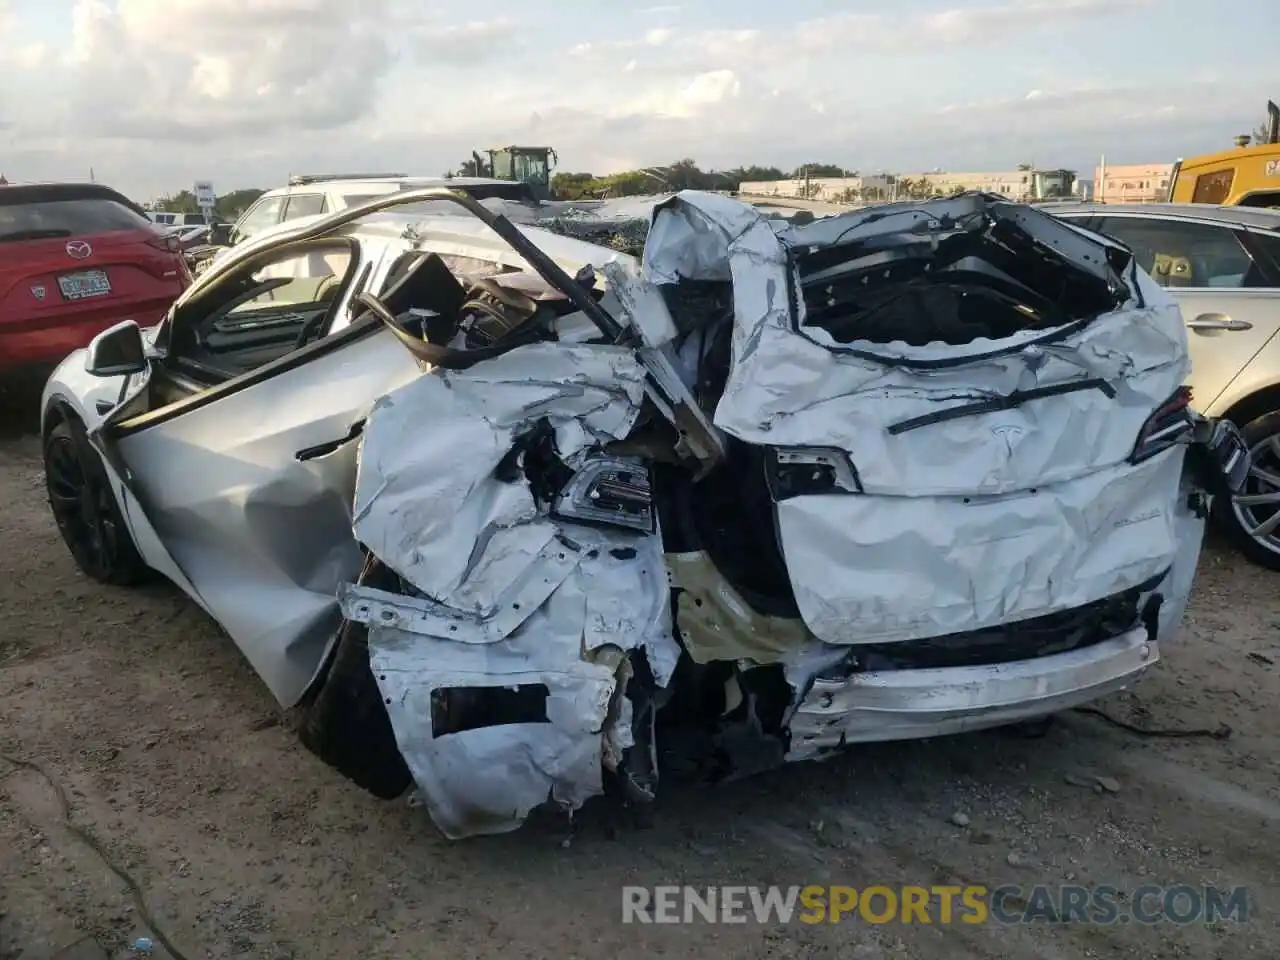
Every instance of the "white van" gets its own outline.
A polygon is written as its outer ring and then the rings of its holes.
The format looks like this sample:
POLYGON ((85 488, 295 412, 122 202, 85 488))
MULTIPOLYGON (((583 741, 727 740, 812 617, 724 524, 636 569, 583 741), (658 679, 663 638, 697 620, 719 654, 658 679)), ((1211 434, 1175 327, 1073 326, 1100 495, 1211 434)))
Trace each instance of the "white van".
POLYGON ((178 213, 162 211, 148 211, 147 216, 155 223, 162 226, 177 227, 203 225, 208 225, 208 220, 204 214, 198 213, 178 213))

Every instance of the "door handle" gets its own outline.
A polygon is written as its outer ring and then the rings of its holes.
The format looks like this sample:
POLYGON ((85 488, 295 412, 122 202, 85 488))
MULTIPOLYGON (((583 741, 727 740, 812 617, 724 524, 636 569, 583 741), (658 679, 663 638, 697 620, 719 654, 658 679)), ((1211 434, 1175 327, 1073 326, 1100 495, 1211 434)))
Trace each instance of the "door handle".
POLYGON ((305 462, 322 457, 335 452, 343 446, 359 437, 362 433, 367 422, 363 418, 352 424, 346 436, 332 440, 297 451, 295 457, 298 462, 305 462))
POLYGON ((1219 313, 1204 313, 1187 322, 1186 326, 1193 330, 1216 330, 1243 331, 1252 329, 1252 325, 1249 321, 1233 319, 1227 315, 1219 313))

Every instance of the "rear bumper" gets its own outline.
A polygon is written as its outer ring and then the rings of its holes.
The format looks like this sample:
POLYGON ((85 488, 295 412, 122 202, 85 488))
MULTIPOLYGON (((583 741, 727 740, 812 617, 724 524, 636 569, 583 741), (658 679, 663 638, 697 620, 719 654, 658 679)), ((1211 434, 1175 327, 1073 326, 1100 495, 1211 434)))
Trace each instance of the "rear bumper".
POLYGON ((851 743, 920 738, 959 733, 1036 718, 1078 706, 1128 686, 1160 658, 1158 645, 1141 625, 1119 636, 1082 649, 1034 659, 983 666, 861 672, 839 681, 817 678, 795 711, 789 725, 792 737, 787 760, 800 760, 851 743))
POLYGON ((21 319, 8 321, 0 317, 0 372, 29 367, 53 367, 73 351, 87 346, 94 336, 124 319, 134 319, 144 328, 160 321, 181 291, 176 288, 173 296, 132 305, 115 306, 85 314, 60 317, 41 317, 38 323, 21 319))

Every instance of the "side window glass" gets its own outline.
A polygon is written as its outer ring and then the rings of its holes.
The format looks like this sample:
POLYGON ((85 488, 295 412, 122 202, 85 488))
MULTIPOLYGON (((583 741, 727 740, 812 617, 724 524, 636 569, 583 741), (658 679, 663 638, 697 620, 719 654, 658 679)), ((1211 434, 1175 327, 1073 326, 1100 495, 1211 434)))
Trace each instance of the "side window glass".
POLYGON ((233 242, 240 242, 251 237, 255 234, 278 223, 284 200, 283 196, 263 199, 249 209, 236 226, 234 231, 233 242))
POLYGON ((1100 231, 1131 247, 1139 265, 1160 285, 1171 288, 1189 287, 1238 289, 1265 285, 1261 272, 1232 229, 1204 224, 1135 217, 1105 217, 1100 231))
POLYGON ((1100 221, 1098 217, 1094 216, 1062 216, 1058 218, 1076 227, 1093 232, 1100 232, 1100 221))
POLYGON ((186 305, 177 322, 184 328, 180 357, 227 377, 239 375, 287 354, 326 334, 328 319, 342 285, 353 269, 353 252, 349 244, 339 243, 291 250, 254 269, 245 270, 209 291, 209 295, 186 305))
POLYGON ((325 197, 321 194, 294 194, 289 196, 283 217, 285 221, 305 216, 316 215, 325 212, 325 197))
POLYGON ((1199 175, 1196 180, 1193 193, 1192 202, 1197 203, 1220 204, 1225 203, 1230 191, 1234 176, 1234 168, 1199 175))
MULTIPOLYGON (((1273 280, 1280 272, 1280 235, 1254 232, 1251 238, 1255 247, 1261 251, 1262 255, 1270 261, 1270 269, 1273 280)), ((1275 287, 1276 283, 1272 282, 1265 285, 1275 287)))

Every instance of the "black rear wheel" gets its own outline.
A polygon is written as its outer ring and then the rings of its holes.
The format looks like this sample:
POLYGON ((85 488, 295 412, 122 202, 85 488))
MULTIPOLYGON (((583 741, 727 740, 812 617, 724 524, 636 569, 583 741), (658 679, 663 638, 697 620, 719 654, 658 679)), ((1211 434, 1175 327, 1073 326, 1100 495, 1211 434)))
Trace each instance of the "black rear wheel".
MULTIPOLYGON (((367 626, 346 620, 340 628, 329 662, 295 711, 296 731, 304 746, 327 764, 378 798, 391 800, 403 794, 413 784, 412 775, 400 753, 394 731, 369 660, 367 626)), ((394 588, 394 575, 371 557, 357 582, 376 587, 394 588)))
POLYGON ((71 418, 55 425, 46 436, 43 451, 48 500, 60 533, 79 568, 95 580, 110 585, 132 585, 145 579, 147 568, 138 552, 116 502, 107 474, 79 422, 71 418))

